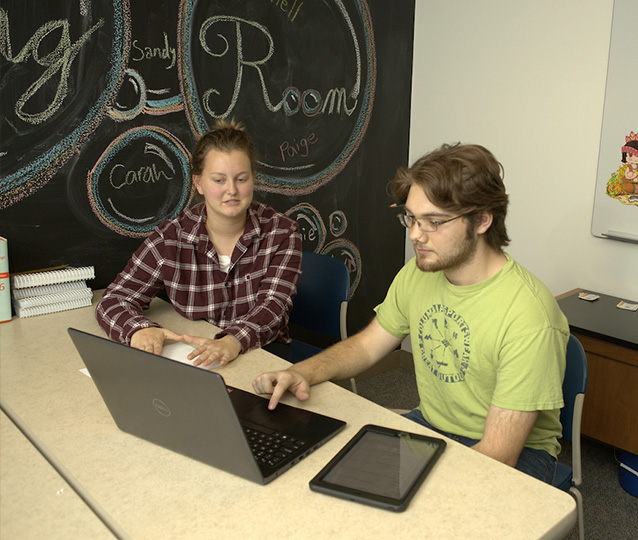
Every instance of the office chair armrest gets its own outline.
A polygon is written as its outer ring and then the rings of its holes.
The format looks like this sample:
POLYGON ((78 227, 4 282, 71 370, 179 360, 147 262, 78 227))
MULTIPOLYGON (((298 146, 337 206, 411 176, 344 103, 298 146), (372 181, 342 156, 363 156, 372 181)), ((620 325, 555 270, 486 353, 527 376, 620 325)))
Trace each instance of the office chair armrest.
POLYGON ((581 445, 581 425, 583 406, 585 394, 580 393, 575 396, 572 430, 572 461, 573 481, 574 485, 580 485, 582 481, 581 445))

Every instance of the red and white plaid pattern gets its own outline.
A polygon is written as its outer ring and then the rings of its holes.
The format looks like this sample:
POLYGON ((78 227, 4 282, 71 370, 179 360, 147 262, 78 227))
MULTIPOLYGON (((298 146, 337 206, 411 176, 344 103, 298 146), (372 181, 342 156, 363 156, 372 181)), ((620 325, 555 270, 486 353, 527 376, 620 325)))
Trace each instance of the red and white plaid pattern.
POLYGON ((146 318, 143 313, 153 298, 164 288, 177 312, 191 320, 205 320, 221 328, 224 334, 231 334, 241 342, 242 352, 276 341, 289 343, 288 318, 301 271, 302 243, 296 222, 262 203, 253 202, 249 209, 246 227, 233 252, 228 273, 221 271, 216 251, 206 232, 206 211, 203 203, 184 211, 174 219, 165 221, 147 238, 133 255, 125 268, 106 290, 96 310, 96 316, 100 325, 112 340, 128 343, 133 333, 139 329, 159 325, 146 318))

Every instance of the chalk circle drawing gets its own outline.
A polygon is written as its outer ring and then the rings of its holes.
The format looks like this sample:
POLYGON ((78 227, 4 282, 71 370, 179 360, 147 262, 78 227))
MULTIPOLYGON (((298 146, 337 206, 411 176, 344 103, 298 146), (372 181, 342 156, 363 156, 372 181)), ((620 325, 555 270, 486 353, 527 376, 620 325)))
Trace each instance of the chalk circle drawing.
POLYGON ((329 217, 329 222, 330 230, 331 234, 335 237, 339 237, 344 233, 347 228, 347 219, 345 214, 341 211, 334 211, 329 217))
POLYGON ((365 0, 327 0, 320 2, 253 2, 249 4, 232 0, 181 0, 178 28, 179 40, 178 67, 185 110, 191 129, 196 137, 209 130, 219 118, 233 117, 245 123, 259 150, 261 170, 258 174, 257 190, 290 195, 310 194, 334 178, 346 165, 360 145, 368 127, 373 107, 376 79, 376 55, 370 11, 365 0))
POLYGON ((133 237, 145 237, 162 221, 175 217, 190 201, 194 192, 189 170, 189 153, 180 140, 165 129, 154 126, 144 126, 124 132, 107 147, 87 176, 87 190, 91 209, 103 224, 122 235, 133 237))
POLYGON ((350 289, 349 298, 351 299, 359 284, 361 277, 361 269, 362 265, 360 252, 356 246, 350 241, 343 239, 338 239, 327 244, 319 253, 331 256, 340 260, 346 265, 350 275, 350 289))
POLYGON ((0 33, 3 37, 0 49, 0 71, 3 90, 0 94, 0 129, 2 136, 0 143, 0 208, 5 208, 36 192, 77 152, 101 123, 112 104, 121 83, 129 52, 127 38, 130 27, 129 0, 91 0, 90 9, 69 9, 66 2, 39 3, 36 10, 21 0, 4 0, 0 12, 0 33), (77 58, 91 58, 90 62, 82 62, 77 58))
POLYGON ((161 95, 165 93, 164 89, 156 91, 154 90, 148 90, 149 94, 153 93, 157 99, 147 99, 144 111, 147 114, 157 116, 183 110, 184 106, 183 101, 181 96, 171 96, 160 99, 161 95))
POLYGON ((297 222, 299 226, 302 239, 303 251, 318 252, 323 247, 326 236, 326 227, 317 209, 308 203, 300 203, 286 211, 286 215, 297 222))
POLYGON ((108 110, 109 117, 118 122, 128 121, 133 119, 143 112, 145 107, 147 96, 145 82, 139 73, 132 69, 126 69, 124 77, 124 81, 114 103, 113 107, 108 110))

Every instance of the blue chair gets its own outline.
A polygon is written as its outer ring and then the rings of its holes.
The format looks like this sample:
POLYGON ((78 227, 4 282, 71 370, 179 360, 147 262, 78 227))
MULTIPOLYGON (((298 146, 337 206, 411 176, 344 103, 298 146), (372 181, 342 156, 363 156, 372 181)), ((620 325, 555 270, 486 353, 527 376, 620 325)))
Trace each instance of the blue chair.
MULTIPOLYGON (((305 251, 302 256, 302 274, 300 278, 289 319, 290 333, 292 338, 291 353, 291 362, 296 363, 317 354, 332 344, 347 338, 347 330, 346 319, 350 287, 348 270, 343 262, 330 256, 305 251)), ((351 379, 352 390, 356 393, 356 381, 351 379)))
POLYGON ((564 407, 561 411, 560 420, 563 427, 563 439, 571 441, 572 445, 572 467, 559 461, 553 485, 558 488, 571 493, 574 497, 577 504, 579 539, 584 540, 583 498, 580 492, 577 488, 582 482, 581 445, 581 424, 583 405, 587 383, 587 361, 584 349, 576 337, 570 335, 567 347, 565 376, 563 384, 564 407))

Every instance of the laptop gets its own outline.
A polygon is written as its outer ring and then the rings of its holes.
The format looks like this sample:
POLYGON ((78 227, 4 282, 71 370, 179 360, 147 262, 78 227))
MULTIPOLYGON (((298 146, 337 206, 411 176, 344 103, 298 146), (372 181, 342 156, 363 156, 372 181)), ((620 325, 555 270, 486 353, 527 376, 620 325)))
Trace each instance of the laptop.
POLYGON ((280 403, 274 411, 267 410, 268 399, 225 385, 223 377, 217 373, 143 351, 69 327, 68 332, 117 426, 123 431, 163 447, 259 484, 267 484, 331 438, 346 426, 344 421, 280 403))

